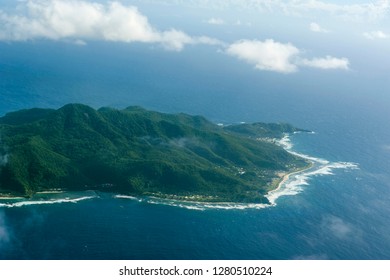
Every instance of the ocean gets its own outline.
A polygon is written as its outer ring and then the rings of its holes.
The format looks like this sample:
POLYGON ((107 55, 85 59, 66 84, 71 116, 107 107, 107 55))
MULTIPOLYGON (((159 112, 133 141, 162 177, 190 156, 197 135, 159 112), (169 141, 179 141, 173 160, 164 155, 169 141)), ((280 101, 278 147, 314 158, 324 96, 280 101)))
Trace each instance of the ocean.
POLYGON ((180 112, 203 115, 217 123, 261 122, 288 122, 298 127, 316 132, 292 134, 281 143, 286 149, 313 159, 316 163, 314 168, 291 177, 278 192, 270 194, 271 207, 232 204, 214 205, 181 202, 148 198, 119 197, 114 194, 90 191, 81 193, 40 194, 30 200, 0 200, 0 259, 245 259, 390 259, 390 114, 390 99, 386 94, 386 87, 375 86, 371 89, 360 86, 366 79, 352 72, 343 80, 335 74, 302 73, 287 75, 256 71, 244 64, 204 47, 189 48, 178 54, 139 45, 92 43, 87 46, 47 42, 0 44, 0 116, 15 110, 34 107, 57 108, 67 103, 84 103, 94 107, 107 106, 122 108, 132 105, 139 105, 149 109, 173 113, 180 112))

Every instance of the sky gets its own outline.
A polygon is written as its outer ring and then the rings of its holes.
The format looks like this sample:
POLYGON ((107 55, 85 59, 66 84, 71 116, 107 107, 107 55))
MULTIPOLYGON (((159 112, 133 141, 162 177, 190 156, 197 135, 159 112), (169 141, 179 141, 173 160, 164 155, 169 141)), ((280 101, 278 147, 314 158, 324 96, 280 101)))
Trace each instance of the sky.
POLYGON ((8 67, 12 82, 3 82, 8 95, 1 100, 9 105, 1 111, 21 109, 22 94, 27 94, 25 107, 38 106, 58 107, 69 102, 85 102, 94 107, 106 106, 121 107, 132 103, 151 109, 173 112, 184 111, 193 114, 202 114, 215 119, 246 110, 248 115, 246 121, 258 119, 257 111, 275 111, 274 115, 262 116, 267 121, 291 120, 292 116, 307 114, 314 104, 326 116, 333 107, 342 112, 353 106, 355 112, 370 111, 374 118, 384 118, 379 112, 386 112, 390 102, 389 90, 390 54, 390 0, 327 1, 315 0, 98 0, 1 0, 0 5, 0 67, 3 60, 10 65, 30 65, 32 72, 23 68, 23 75, 8 67), (111 67, 111 75, 91 73, 85 72, 85 62, 94 67, 111 67), (14 86, 22 83, 29 82, 19 95, 18 102, 14 100, 14 86), (70 72, 74 72, 75 83, 66 83, 70 72), (216 104, 212 115, 207 108, 211 103, 216 104), (117 93, 109 94, 113 80, 117 93), (51 81, 45 78, 46 69, 50 69, 51 81), (79 67, 65 74, 65 67, 79 67), (290 115, 279 112, 289 108, 290 115), (33 57, 24 62, 30 52, 33 57), (288 98, 290 103, 280 106, 288 98), (22 80, 25 74, 29 79, 22 80))
POLYGON ((136 43, 157 46, 168 52, 183 52, 187 47, 206 46, 242 62, 255 71, 265 71, 283 74, 296 74, 303 70, 321 71, 325 72, 338 71, 343 75, 351 71, 378 71, 389 70, 390 24, 390 0, 368 1, 271 0, 171 0, 116 1, 80 0, 30 0, 13 1, 5 0, 0 5, 0 41, 9 43, 48 40, 87 46, 90 42, 103 41, 132 44, 136 43), (382 65, 378 66, 379 60, 382 65))

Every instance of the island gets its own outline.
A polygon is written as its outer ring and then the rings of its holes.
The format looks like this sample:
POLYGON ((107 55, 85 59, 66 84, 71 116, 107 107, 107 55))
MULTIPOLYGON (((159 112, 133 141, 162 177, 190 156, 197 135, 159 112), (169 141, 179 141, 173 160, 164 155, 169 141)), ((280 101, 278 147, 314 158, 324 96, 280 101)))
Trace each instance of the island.
POLYGON ((192 116, 184 113, 170 114, 151 111, 135 106, 121 110, 105 107, 96 110, 88 106, 80 104, 69 104, 57 109, 28 109, 9 113, 0 118, 0 193, 5 195, 30 197, 38 192, 55 190, 68 191, 95 190, 125 195, 148 196, 192 201, 215 202, 269 203, 265 195, 276 188, 283 179, 283 175, 307 168, 311 164, 306 160, 288 152, 275 143, 274 139, 280 138, 287 133, 305 131, 283 123, 276 124, 256 123, 250 124, 218 125, 201 116, 192 116))

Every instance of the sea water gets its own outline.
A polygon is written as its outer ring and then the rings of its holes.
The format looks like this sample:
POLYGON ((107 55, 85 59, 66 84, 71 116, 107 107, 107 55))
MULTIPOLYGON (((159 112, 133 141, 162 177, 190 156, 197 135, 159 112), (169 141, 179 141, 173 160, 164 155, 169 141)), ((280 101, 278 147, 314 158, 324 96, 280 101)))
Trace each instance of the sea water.
MULTIPOLYGON (((347 92, 339 98, 330 89, 327 95, 299 85, 299 76, 282 77, 284 85, 280 84, 280 76, 247 69, 237 63, 214 54, 212 61, 205 62, 210 55, 207 49, 196 50, 190 49, 182 53, 174 54, 132 46, 93 44, 87 49, 79 46, 49 43, 19 44, 0 44, 0 115, 22 108, 39 107, 57 108, 69 102, 81 102, 95 107, 108 106, 122 108, 128 105, 137 105, 166 112, 182 112, 204 115, 217 123, 226 123, 262 121, 284 121, 316 132, 293 134, 279 143, 291 152, 300 154, 314 161, 314 168, 292 176, 279 190, 268 194, 273 205, 217 204, 188 203, 145 197, 130 197, 98 192, 40 194, 29 200, 20 199, 0 200, 0 259, 390 259, 390 121, 387 109, 390 102, 383 94, 378 94, 377 100, 368 106, 364 95, 352 96, 347 92)), ((320 79, 319 84, 328 82, 320 79)), ((337 94, 343 93, 342 87, 337 94)))

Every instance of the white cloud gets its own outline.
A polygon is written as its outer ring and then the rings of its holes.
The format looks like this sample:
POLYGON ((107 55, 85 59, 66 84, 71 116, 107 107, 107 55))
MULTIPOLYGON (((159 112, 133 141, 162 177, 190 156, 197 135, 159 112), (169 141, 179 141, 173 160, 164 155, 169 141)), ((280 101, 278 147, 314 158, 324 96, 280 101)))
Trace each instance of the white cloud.
POLYGON ((389 10, 390 4, 390 0, 379 0, 374 3, 370 1, 366 3, 348 4, 332 3, 316 0, 291 0, 281 4, 286 12, 290 12, 302 14, 303 13, 312 13, 316 11, 333 15, 340 16, 346 19, 354 19, 375 20, 381 18, 386 15, 389 10))
POLYGON ((169 31, 163 32, 160 36, 159 40, 163 45, 166 49, 179 51, 182 50, 185 45, 194 43, 193 39, 188 35, 181 31, 179 31, 174 29, 169 31))
POLYGON ((214 45, 221 46, 225 46, 225 48, 227 44, 224 42, 220 40, 213 38, 205 36, 200 36, 198 37, 193 37, 193 42, 196 44, 214 45))
POLYGON ((242 23, 241 20, 236 20, 235 25, 239 26, 243 24, 242 23))
POLYGON ((256 69, 274 71, 284 73, 289 73, 294 72, 298 69, 292 61, 299 53, 299 51, 296 47, 289 43, 285 44, 277 42, 271 39, 263 41, 253 40, 243 40, 233 43, 226 49, 226 53, 254 65, 256 69))
POLYGON ((192 37, 181 31, 174 29, 170 29, 172 30, 166 31, 161 33, 159 41, 166 49, 176 51, 181 51, 185 45, 194 45, 198 44, 209 45, 213 45, 224 46, 225 43, 217 39, 205 36, 198 36, 192 37))
POLYGON ((0 167, 4 166, 8 163, 9 155, 7 151, 8 150, 6 146, 3 143, 2 138, 0 133, 0 167))
POLYGON ((250 27, 251 25, 252 27, 252 23, 247 21, 248 22, 243 22, 240 20, 235 20, 237 21, 233 24, 237 26, 242 26, 242 25, 250 27))
POLYGON ((299 64, 304 66, 323 69, 339 69, 348 70, 349 68, 349 60, 346 58, 336 58, 331 56, 327 56, 323 58, 303 59, 299 61, 299 64))
POLYGON ((211 18, 206 21, 203 21, 211 25, 226 25, 243 26, 248 26, 248 27, 252 26, 252 23, 248 21, 242 21, 239 19, 233 22, 227 22, 220 18, 213 18, 215 17, 211 18))
POLYGON ((0 248, 1 250, 1 245, 3 245, 9 242, 10 240, 10 235, 5 223, 5 219, 4 214, 3 212, 0 212, 0 248))
POLYGON ((8 154, 4 154, 6 155, 0 155, 0 167, 5 166, 8 162, 8 154))
POLYGON ((88 44, 84 41, 79 39, 78 39, 73 42, 75 45, 84 46, 88 44))
POLYGON ((368 32, 364 32, 363 35, 365 37, 368 39, 374 40, 375 39, 386 39, 390 37, 390 35, 387 34, 382 31, 378 30, 376 31, 368 32))
POLYGON ((55 40, 66 38, 101 39, 112 41, 135 42, 153 42, 159 40, 159 33, 153 29, 149 23, 147 18, 140 13, 136 7, 128 6, 124 6, 118 2, 112 2, 106 6, 98 3, 72 0, 68 1, 61 0, 45 1, 32 0, 22 4, 25 11, 25 15, 10 15, 3 13, 0 16, 0 20, 6 27, 0 32, 0 38, 11 40, 26 40, 38 38, 46 38, 55 40))
MULTIPOLYGON (((322 231, 326 234, 330 234, 335 237, 339 239, 346 239, 350 237, 354 234, 354 228, 351 224, 347 223, 341 219, 337 217, 333 216, 328 216, 323 218, 321 225, 322 231)), ((358 233, 356 232, 355 232, 356 235, 358 233)))
POLYGON ((167 49, 179 51, 187 44, 216 44, 216 41, 211 38, 205 40, 206 37, 194 38, 181 31, 173 29, 166 31, 160 31, 155 29, 149 22, 147 17, 140 13, 136 7, 132 6, 126 6, 116 1, 104 4, 79 0, 31 0, 21 3, 17 10, 23 10, 23 13, 14 14, 10 14, 0 11, 0 40, 15 41, 21 41, 41 38, 55 40, 71 39, 77 44, 84 44, 88 40, 103 40, 117 42, 127 42, 160 43, 167 49))
POLYGON ((333 69, 338 69, 349 70, 349 60, 346 58, 336 58, 331 56, 327 56, 323 58, 315 58, 309 59, 300 57, 301 51, 296 47, 290 43, 283 44, 270 39, 264 41, 252 40, 242 40, 229 45, 226 49, 226 53, 245 61, 250 64, 254 65, 256 69, 286 73, 296 72, 299 66, 311 67, 328 70, 333 69))
POLYGON ((382 146, 383 150, 385 150, 386 152, 390 152, 390 145, 384 145, 382 146))
POLYGON ((215 17, 211 18, 208 21, 207 19, 207 23, 214 25, 221 25, 225 24, 224 20, 223 20, 220 18, 213 18, 215 17))
POLYGON ((314 32, 323 33, 329 33, 330 31, 321 27, 320 25, 314 22, 310 23, 310 30, 314 32))

